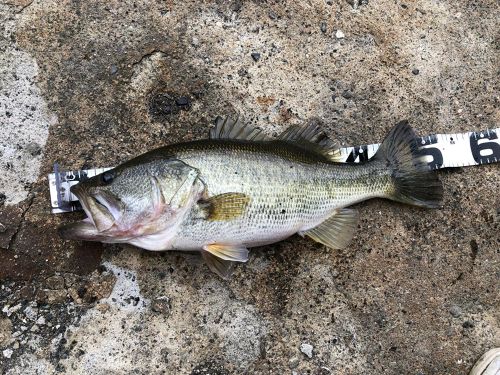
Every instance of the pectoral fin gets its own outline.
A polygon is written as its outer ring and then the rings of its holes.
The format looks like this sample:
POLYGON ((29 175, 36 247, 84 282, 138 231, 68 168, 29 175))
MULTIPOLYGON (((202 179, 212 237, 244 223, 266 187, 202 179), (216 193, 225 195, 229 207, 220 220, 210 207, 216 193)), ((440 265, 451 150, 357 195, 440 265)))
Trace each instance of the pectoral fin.
POLYGON ((201 208, 205 213, 206 219, 210 221, 228 221, 237 218, 243 214, 251 199, 247 195, 240 193, 224 193, 210 198, 200 203, 201 208))
POLYGON ((246 262, 248 259, 248 251, 245 247, 236 245, 229 245, 213 244, 203 246, 203 250, 221 259, 229 261, 240 262, 246 262))
POLYGON ((301 235, 306 235, 316 241, 334 249, 341 249, 346 247, 353 237, 357 227, 358 217, 358 213, 356 210, 348 209, 339 209, 329 218, 317 226, 311 229, 304 231, 298 233, 301 235))
POLYGON ((224 279, 228 279, 232 274, 233 266, 235 262, 224 260, 206 251, 202 251, 202 256, 210 270, 218 275, 224 279))

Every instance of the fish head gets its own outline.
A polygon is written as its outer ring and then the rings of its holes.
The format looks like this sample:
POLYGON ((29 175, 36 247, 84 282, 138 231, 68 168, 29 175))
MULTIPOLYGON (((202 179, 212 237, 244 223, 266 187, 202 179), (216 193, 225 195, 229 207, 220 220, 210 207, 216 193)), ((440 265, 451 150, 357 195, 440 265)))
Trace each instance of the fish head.
POLYGON ((79 222, 65 225, 59 228, 60 235, 66 239, 76 239, 109 242, 126 242, 131 239, 161 231, 175 224, 189 208, 202 194, 204 187, 198 176, 198 170, 176 159, 136 163, 127 163, 102 173, 71 187, 71 191, 79 200, 88 218, 79 222))

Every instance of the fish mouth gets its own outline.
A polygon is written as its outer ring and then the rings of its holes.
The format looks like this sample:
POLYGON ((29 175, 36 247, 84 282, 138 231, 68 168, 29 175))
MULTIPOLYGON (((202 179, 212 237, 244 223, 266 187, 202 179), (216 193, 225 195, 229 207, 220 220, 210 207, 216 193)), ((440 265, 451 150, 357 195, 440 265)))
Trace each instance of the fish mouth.
POLYGON ((87 218, 78 222, 62 225, 58 230, 60 236, 64 239, 91 240, 92 241, 102 241, 107 238, 106 232, 111 230, 115 225, 122 215, 123 211, 121 202, 110 194, 105 192, 97 192, 93 194, 89 193, 82 185, 78 184, 71 187, 71 191, 79 200, 87 216, 87 218))

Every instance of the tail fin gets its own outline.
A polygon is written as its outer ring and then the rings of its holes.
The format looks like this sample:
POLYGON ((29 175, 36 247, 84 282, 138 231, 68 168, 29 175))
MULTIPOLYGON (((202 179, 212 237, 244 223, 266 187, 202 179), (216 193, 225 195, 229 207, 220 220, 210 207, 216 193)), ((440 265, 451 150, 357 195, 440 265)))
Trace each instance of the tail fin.
POLYGON ((395 126, 389 133, 381 145, 374 158, 384 162, 387 167, 391 170, 391 175, 394 186, 389 198, 396 201, 423 207, 434 208, 439 207, 443 194, 443 190, 442 185, 438 178, 436 173, 430 170, 426 163, 420 160, 417 143, 416 136, 407 121, 402 121, 395 126))

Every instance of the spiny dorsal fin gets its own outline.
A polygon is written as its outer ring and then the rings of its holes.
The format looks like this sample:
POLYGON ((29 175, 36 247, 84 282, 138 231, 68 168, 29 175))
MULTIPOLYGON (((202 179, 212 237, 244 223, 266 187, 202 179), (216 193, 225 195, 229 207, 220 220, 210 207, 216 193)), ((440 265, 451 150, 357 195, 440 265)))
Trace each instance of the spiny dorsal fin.
POLYGON ((358 217, 358 213, 356 210, 348 209, 340 209, 335 211, 335 213, 326 220, 317 226, 311 229, 304 231, 298 233, 303 236, 306 235, 316 241, 334 249, 341 249, 346 247, 351 240, 357 227, 358 217))
POLYGON ((200 207, 204 212, 206 220, 213 221, 228 221, 237 218, 243 214, 250 201, 250 197, 242 193, 225 193, 223 194, 217 195, 200 202, 200 207))
POLYGON ((207 265, 211 271, 217 274, 224 279, 228 279, 232 274, 233 266, 235 262, 231 261, 224 260, 214 255, 207 251, 201 251, 203 259, 204 259, 207 265))
POLYGON ((269 140, 269 139, 262 130, 246 124, 243 121, 239 116, 235 119, 228 117, 224 119, 219 116, 216 119, 215 127, 210 129, 209 138, 212 139, 230 139, 245 140, 258 141, 269 140))
POLYGON ((339 146, 336 144, 326 135, 318 121, 313 120, 304 126, 296 125, 291 126, 278 136, 279 139, 284 141, 293 143, 317 153, 321 154, 329 160, 335 162, 340 162, 340 155, 339 146))

